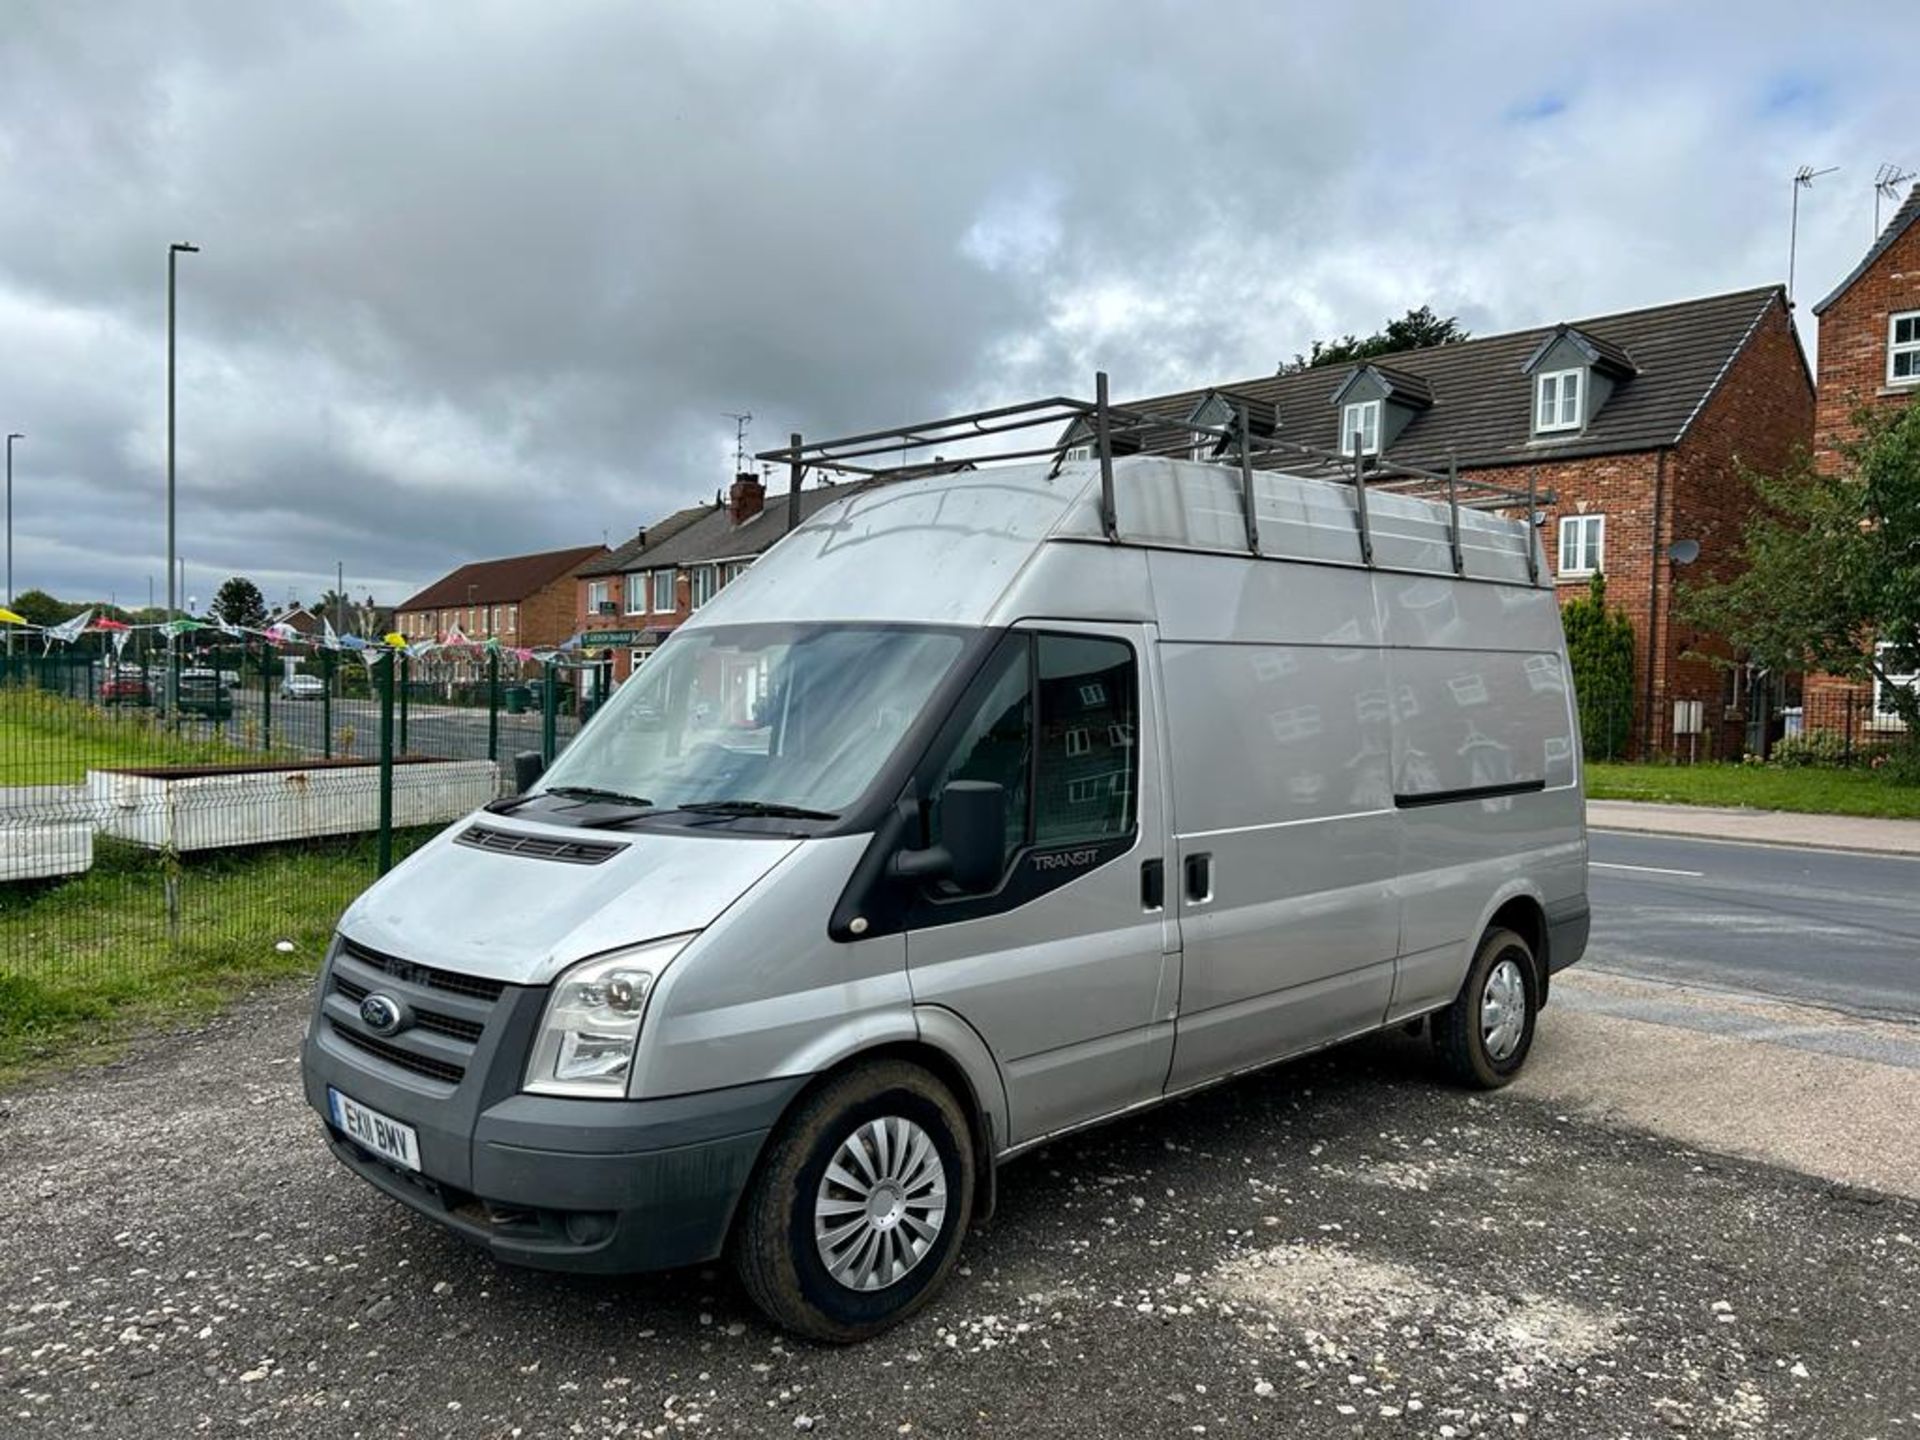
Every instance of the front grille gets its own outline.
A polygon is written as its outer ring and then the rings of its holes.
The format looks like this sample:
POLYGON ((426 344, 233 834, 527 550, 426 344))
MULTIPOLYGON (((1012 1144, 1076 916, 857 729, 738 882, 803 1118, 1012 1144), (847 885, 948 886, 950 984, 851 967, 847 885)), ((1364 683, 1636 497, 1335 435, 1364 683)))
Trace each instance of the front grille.
POLYGON ((404 1070, 453 1085, 459 1084, 466 1072, 463 1066, 410 1051, 350 1028, 336 1019, 328 1017, 332 1033, 344 1043, 404 1070))
MULTIPOLYGON (((484 1032, 484 1024, 430 1010, 417 1009, 412 1012, 415 1026, 470 1043, 477 1042, 484 1032)), ((370 993, 369 989, 337 973, 333 978, 333 988, 357 1006, 370 993)))
POLYGON ((380 971, 401 981, 428 988, 490 1001, 497 1001, 505 989, 504 982, 450 972, 393 957, 366 948, 343 938, 341 944, 342 952, 359 964, 380 971))
POLYGON ((625 847, 619 844, 558 838, 549 836, 517 833, 478 823, 469 826, 456 837, 456 843, 491 852, 577 864, 594 865, 604 862, 625 847))

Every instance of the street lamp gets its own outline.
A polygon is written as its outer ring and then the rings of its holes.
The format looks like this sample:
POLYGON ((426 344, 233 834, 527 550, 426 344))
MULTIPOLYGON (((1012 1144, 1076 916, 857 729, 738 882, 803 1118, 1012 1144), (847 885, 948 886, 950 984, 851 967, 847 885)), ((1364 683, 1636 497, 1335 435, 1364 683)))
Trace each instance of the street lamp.
MULTIPOLYGON (((199 246, 177 241, 169 246, 168 285, 167 381, 167 568, 168 582, 167 613, 170 621, 176 618, 177 591, 175 569, 176 533, 176 466, 175 462, 176 400, 175 358, 176 354, 176 281, 177 259, 181 253, 198 253, 199 246)), ((177 710, 177 672, 172 664, 177 637, 169 631, 168 640, 169 679, 168 711, 177 710)))
MULTIPOLYGON (((14 602, 12 501, 13 497, 13 446, 15 441, 26 437, 16 432, 6 435, 6 581, 7 605, 10 609, 14 602)), ((14 626, 9 625, 7 629, 7 655, 12 655, 14 642, 14 626)))

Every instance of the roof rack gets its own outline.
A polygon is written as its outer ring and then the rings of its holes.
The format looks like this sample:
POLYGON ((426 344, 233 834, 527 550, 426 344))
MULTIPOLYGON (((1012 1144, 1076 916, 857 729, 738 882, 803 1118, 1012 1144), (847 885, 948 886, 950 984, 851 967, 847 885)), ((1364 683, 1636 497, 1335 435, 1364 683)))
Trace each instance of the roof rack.
MULTIPOLYGON (((789 467, 786 528, 798 526, 800 490, 808 470, 880 481, 996 462, 1051 459, 1056 472, 1082 444, 1101 467, 1101 525, 1108 540, 1119 542, 1113 466, 1116 455, 1192 458, 1211 441, 1207 461, 1239 466, 1249 552, 1261 554, 1253 471, 1285 469, 1294 474, 1352 484, 1362 563, 1374 565, 1374 545, 1367 504, 1369 487, 1448 504, 1451 563, 1456 574, 1465 575, 1459 511, 1464 508, 1495 510, 1524 508, 1530 525, 1539 506, 1553 502, 1552 492, 1540 492, 1532 466, 1524 491, 1461 475, 1456 461, 1440 472, 1363 454, 1363 437, 1356 433, 1349 453, 1336 453, 1254 432, 1248 416, 1256 402, 1227 389, 1211 391, 1235 407, 1231 420, 1218 425, 1111 404, 1107 372, 1097 372, 1093 401, 1058 395, 899 427, 810 442, 793 432, 788 446, 759 452, 755 459, 789 467), (935 454, 932 462, 909 458, 945 446, 969 446, 964 457, 935 454), (970 448, 998 436, 1008 448, 970 448), (1042 444, 1029 433, 1037 430, 1056 432, 1042 444)), ((1538 554, 1530 542, 1526 547, 1530 583, 1540 583, 1538 554)))

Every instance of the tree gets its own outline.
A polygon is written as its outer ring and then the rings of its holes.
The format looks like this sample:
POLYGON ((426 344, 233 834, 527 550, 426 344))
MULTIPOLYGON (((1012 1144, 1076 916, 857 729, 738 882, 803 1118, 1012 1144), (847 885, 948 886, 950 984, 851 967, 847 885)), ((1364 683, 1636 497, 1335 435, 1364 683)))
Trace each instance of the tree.
POLYGON ((1397 352, 1422 349, 1460 342, 1471 337, 1455 317, 1439 318, 1428 305, 1422 305, 1396 320, 1391 320, 1379 331, 1363 339, 1350 335, 1331 341, 1314 341, 1308 354, 1296 354, 1293 361, 1280 364, 1279 373, 1290 374, 1330 365, 1350 363, 1397 352))
POLYGON ((1588 758, 1617 758, 1624 752, 1632 723, 1634 694, 1634 630, 1624 613, 1606 607, 1604 574, 1593 575, 1587 595, 1565 603, 1561 613, 1581 723, 1584 752, 1588 758))
POLYGON ((312 612, 333 624, 337 630, 351 627, 355 603, 350 594, 343 591, 328 589, 322 593, 312 612))
POLYGON ((1803 453, 1778 476, 1747 473, 1760 502, 1743 529, 1738 574, 1679 589, 1676 599, 1688 621, 1726 637, 1750 662, 1781 672, 1810 668, 1857 680, 1875 679, 1912 738, 1920 739, 1920 694, 1888 680, 1920 671, 1920 407, 1908 406, 1895 414, 1862 412, 1860 438, 1844 446, 1838 473, 1820 473, 1803 453))
POLYGON ((268 612, 262 593, 257 585, 246 577, 236 575, 223 582, 214 599, 214 608, 226 623, 253 629, 264 628, 268 620, 268 612))
POLYGON ((31 624, 44 627, 57 625, 71 619, 87 607, 81 604, 62 601, 42 589, 35 588, 19 593, 10 607, 31 624))

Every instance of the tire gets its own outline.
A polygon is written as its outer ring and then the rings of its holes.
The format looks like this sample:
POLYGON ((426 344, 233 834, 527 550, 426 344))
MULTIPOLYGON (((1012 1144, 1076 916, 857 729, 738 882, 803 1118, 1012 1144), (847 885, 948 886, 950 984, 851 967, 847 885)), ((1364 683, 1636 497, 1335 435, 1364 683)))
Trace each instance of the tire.
POLYGON ((764 1155, 742 1209, 732 1245, 735 1268, 752 1300, 778 1325, 808 1339, 846 1344, 874 1335, 915 1313, 939 1291, 955 1263, 971 1209, 975 1181, 973 1151, 967 1118, 947 1088, 918 1066, 891 1060, 866 1064, 835 1077, 810 1094, 786 1117, 764 1155), (935 1218, 927 1150, 931 1150, 945 1194, 935 1218), (829 1176, 829 1168, 867 1187, 864 1208, 860 1191, 829 1176), (830 1226, 825 1253, 816 1223, 830 1226))
POLYGON ((1433 1043, 1442 1067, 1452 1081, 1475 1089, 1492 1090, 1506 1086, 1523 1066, 1534 1038, 1540 985, 1532 949, 1523 937, 1507 929, 1492 929, 1483 937, 1459 995, 1451 1005, 1433 1016, 1433 1043), (1517 1021, 1517 1036, 1510 1028, 1517 1021))

